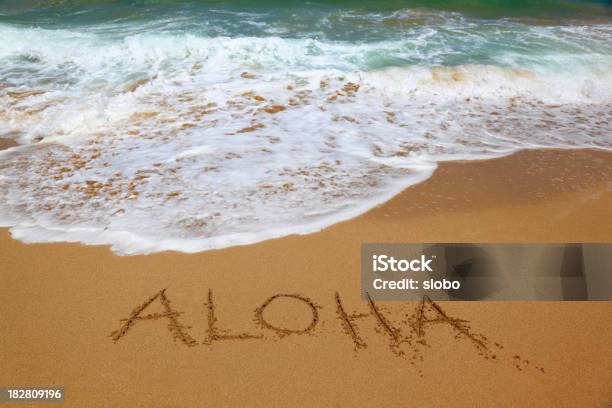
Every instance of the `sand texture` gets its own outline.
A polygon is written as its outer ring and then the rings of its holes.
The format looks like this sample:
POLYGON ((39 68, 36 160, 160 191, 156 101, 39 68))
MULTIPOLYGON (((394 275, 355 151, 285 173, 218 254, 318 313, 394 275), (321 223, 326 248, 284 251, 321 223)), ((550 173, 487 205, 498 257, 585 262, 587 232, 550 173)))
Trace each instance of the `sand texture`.
POLYGON ((1 303, 0 324, 0 386, 65 386, 65 407, 200 407, 205 406, 306 407, 505 406, 607 407, 612 401, 612 302, 368 302, 360 299, 359 257, 362 242, 612 242, 612 153, 589 150, 535 150, 487 161, 442 163, 431 179, 409 188, 390 201, 357 218, 309 235, 287 237, 246 246, 195 254, 165 253, 120 258, 104 247, 87 247, 76 244, 25 244, 11 239, 8 229, 0 234, 1 303))

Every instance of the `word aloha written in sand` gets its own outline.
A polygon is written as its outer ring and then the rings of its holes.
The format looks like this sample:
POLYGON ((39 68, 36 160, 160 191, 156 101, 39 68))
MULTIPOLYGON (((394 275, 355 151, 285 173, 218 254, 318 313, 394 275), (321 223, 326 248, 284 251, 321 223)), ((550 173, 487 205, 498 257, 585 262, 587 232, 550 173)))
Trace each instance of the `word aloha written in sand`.
MULTIPOLYGON (((269 297, 258 307, 254 310, 253 320, 261 333, 231 333, 218 327, 218 321, 212 290, 208 291, 207 300, 204 304, 207 324, 206 338, 199 342, 189 333, 191 327, 181 324, 179 318, 183 313, 174 308, 166 293, 167 289, 162 289, 134 309, 127 318, 120 320, 121 326, 109 335, 116 344, 124 337, 141 321, 165 320, 167 330, 173 335, 174 339, 190 347, 201 345, 208 346, 218 341, 268 339, 272 336, 277 339, 293 335, 315 335, 320 322, 320 306, 306 296, 298 294, 276 294, 269 297), (293 328, 285 327, 265 317, 265 310, 280 298, 304 304, 310 312, 310 320, 305 322, 301 328, 293 328), (156 302, 161 306, 163 312, 151 313, 144 312, 156 302)), ((390 351, 396 356, 409 359, 412 365, 424 361, 424 351, 431 348, 426 339, 427 329, 435 325, 446 325, 454 330, 454 340, 471 342, 482 358, 493 361, 507 360, 519 371, 531 367, 530 361, 522 358, 518 355, 506 355, 501 351, 505 348, 499 343, 490 341, 486 336, 473 332, 467 320, 451 317, 435 302, 425 295, 400 327, 386 316, 383 309, 368 296, 366 313, 349 312, 337 291, 334 296, 336 316, 355 351, 367 348, 368 344, 362 334, 358 323, 362 319, 374 319, 379 333, 386 337, 390 351)), ((531 366, 541 372, 545 372, 542 367, 531 366)))

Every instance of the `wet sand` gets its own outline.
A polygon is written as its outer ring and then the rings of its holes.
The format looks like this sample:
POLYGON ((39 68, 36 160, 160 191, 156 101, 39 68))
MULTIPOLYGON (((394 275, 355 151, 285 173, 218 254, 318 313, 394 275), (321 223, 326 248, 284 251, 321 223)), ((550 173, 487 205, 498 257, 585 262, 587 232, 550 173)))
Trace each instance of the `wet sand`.
POLYGON ((20 145, 13 139, 9 138, 0 138, 0 151, 3 150, 13 147, 20 145))
POLYGON ((309 235, 288 237, 247 246, 194 254, 166 253, 127 257, 114 256, 107 247, 86 247, 76 244, 25 244, 12 240, 7 229, 0 234, 1 303, 0 324, 0 386, 64 386, 67 406, 161 407, 218 406, 331 406, 335 407, 390 406, 607 406, 612 400, 611 302, 442 302, 425 306, 425 319, 418 319, 419 302, 382 302, 372 305, 360 300, 359 279, 360 244, 364 242, 612 242, 612 153, 588 150, 537 150, 488 161, 443 163, 430 180, 409 188, 390 201, 357 218, 309 235))

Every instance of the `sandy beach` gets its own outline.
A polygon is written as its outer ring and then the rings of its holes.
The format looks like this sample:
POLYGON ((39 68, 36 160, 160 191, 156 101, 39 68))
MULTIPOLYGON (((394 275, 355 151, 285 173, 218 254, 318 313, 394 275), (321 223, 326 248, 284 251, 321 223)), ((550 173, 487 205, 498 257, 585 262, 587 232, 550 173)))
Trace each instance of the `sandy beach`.
POLYGON ((0 235, 0 266, 2 273, 0 328, 0 386, 65 387, 65 407, 318 406, 322 407, 497 406, 605 407, 612 403, 612 349, 611 302, 442 302, 425 305, 426 318, 421 329, 414 329, 415 317, 421 305, 417 302, 380 302, 372 305, 360 299, 359 263, 360 244, 368 242, 612 242, 612 153, 594 150, 532 150, 493 160, 442 163, 429 180, 411 187, 388 202, 359 217, 310 235, 292 236, 251 245, 193 254, 169 253, 122 257, 113 254, 106 246, 90 247, 74 244, 26 244, 13 240, 5 228, 0 235))

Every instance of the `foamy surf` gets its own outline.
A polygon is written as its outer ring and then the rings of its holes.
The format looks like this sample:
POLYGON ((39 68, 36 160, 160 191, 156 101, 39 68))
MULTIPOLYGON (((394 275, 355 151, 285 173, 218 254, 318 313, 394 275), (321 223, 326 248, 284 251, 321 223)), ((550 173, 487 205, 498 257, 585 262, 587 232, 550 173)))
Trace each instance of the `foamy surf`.
POLYGON ((354 41, 274 36, 219 36, 177 31, 160 22, 134 34, 124 25, 82 29, 44 29, 0 24, 0 59, 0 134, 17 135, 23 146, 0 152, 0 223, 11 228, 13 236, 26 242, 74 241, 89 244, 108 244, 120 255, 170 250, 192 252, 251 243, 292 234, 308 233, 356 216, 431 175, 439 161, 480 159, 505 155, 522 148, 612 148, 612 27, 533 27, 513 22, 490 22, 481 27, 453 13, 440 20, 410 29, 396 40, 354 41))

